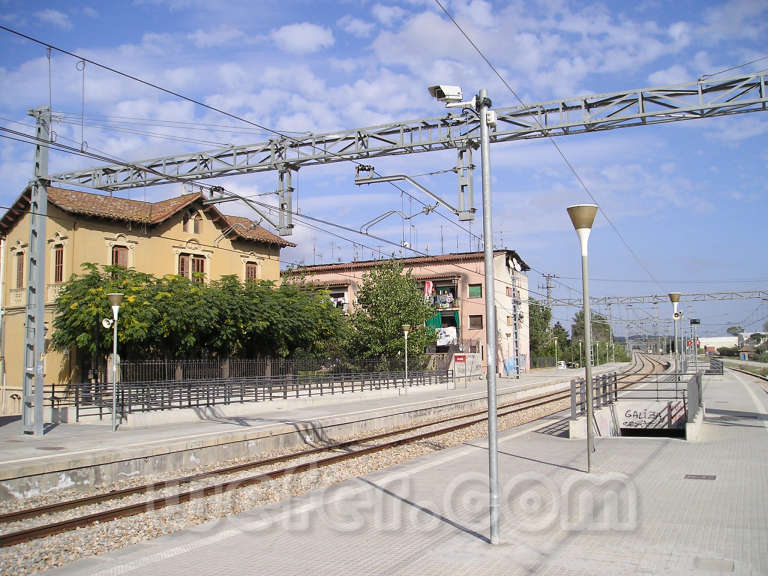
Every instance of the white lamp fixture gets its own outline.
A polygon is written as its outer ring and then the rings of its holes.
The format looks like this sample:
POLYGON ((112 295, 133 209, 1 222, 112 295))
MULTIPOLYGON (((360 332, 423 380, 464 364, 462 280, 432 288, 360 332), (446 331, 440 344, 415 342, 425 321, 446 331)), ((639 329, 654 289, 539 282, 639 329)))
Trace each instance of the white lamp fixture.
MULTIPOLYGON (((116 415, 117 405, 117 333, 119 309, 124 296, 122 293, 108 293, 107 297, 113 313, 113 320, 112 324, 113 332, 113 350, 112 373, 112 393, 113 397, 112 408, 112 432, 116 431, 117 427, 116 415)), ((103 321, 103 325, 107 328, 107 323, 103 321)))
POLYGON ((569 206, 567 210, 580 242, 582 266, 583 306, 585 348, 588 355, 585 362, 585 376, 587 396, 586 400, 587 458, 587 472, 591 472, 591 455, 594 450, 593 419, 593 387, 590 354, 591 356, 591 317, 589 297, 588 268, 588 241, 597 211, 599 206, 591 204, 569 206))

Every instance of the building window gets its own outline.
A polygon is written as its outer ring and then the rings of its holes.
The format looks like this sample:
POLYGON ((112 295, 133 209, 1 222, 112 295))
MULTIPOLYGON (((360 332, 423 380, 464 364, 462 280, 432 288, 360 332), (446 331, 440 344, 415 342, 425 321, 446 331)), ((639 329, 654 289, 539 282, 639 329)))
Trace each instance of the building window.
POLYGON ((343 309, 346 311, 347 302, 346 299, 346 293, 343 291, 334 291, 330 293, 330 297, 333 303, 334 307, 343 309))
POLYGON ((514 318, 511 316, 507 315, 506 318, 506 325, 509 326, 513 326, 514 324, 514 318))
POLYGON ((113 246, 112 249, 111 264, 114 266, 118 266, 126 268, 128 267, 128 261, 129 251, 127 247, 123 246, 113 246))
POLYGON ((483 315, 469 315, 469 329, 474 330, 483 329, 483 315))
POLYGON ((513 297, 513 290, 511 286, 507 286, 506 289, 506 296, 509 297, 513 297))
POLYGON ((190 271, 190 256, 187 254, 181 254, 179 257, 178 273, 180 276, 189 277, 190 271))
POLYGON ((442 285, 440 286, 436 286, 436 293, 434 296, 433 300, 437 308, 445 309, 446 308, 452 308, 456 307, 456 299, 455 286, 451 285, 442 285))
POLYGON ((192 255, 192 264, 193 280, 197 282, 204 282, 205 270, 205 258, 202 256, 192 255))
POLYGON ((246 262, 245 267, 245 277, 246 281, 259 280, 259 267, 258 263, 254 262, 246 262))
POLYGON ((186 277, 196 282, 204 283, 205 277, 205 256, 186 254, 180 254, 178 265, 179 275, 186 277))
POLYGON ((64 248, 62 244, 58 244, 54 246, 54 283, 62 283, 64 278, 64 248))
POLYGON ((470 284, 468 288, 468 298, 482 298, 482 284, 470 284))
POLYGON ((24 286, 24 280, 23 276, 24 272, 24 252, 17 252, 16 257, 16 283, 15 285, 16 289, 22 289, 24 286))
POLYGON ((183 232, 188 233, 200 234, 202 230, 202 224, 203 218, 198 212, 192 211, 187 211, 183 214, 182 225, 183 232))

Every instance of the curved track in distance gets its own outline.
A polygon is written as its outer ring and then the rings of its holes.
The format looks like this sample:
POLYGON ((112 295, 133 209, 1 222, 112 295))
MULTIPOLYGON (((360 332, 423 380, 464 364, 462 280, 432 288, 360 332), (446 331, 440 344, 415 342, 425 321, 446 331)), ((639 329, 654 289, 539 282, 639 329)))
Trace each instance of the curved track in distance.
MULTIPOLYGON (((141 485, 8 513, 0 515, 0 525, 30 519, 42 519, 53 514, 108 502, 118 503, 115 507, 97 512, 77 515, 69 518, 0 534, 0 548, 71 530, 99 522, 105 522, 167 507, 261 483, 292 474, 331 465, 354 458, 445 434, 487 421, 487 411, 476 411, 470 413, 346 441, 334 443, 280 456, 223 467, 219 469, 141 485), (119 500, 133 496, 172 489, 173 493, 124 505, 119 504, 119 500), (226 480, 221 478, 250 470, 257 471, 253 475, 226 480), (217 482, 193 488, 181 489, 217 477, 217 482), (282 467, 267 471, 256 470, 282 464, 282 467)), ((570 398, 570 390, 543 394, 499 406, 498 417, 522 412, 543 406, 552 405, 570 398)), ((646 375, 666 369, 667 365, 647 355, 636 354, 631 366, 617 378, 622 382, 620 389, 631 385, 646 375)))

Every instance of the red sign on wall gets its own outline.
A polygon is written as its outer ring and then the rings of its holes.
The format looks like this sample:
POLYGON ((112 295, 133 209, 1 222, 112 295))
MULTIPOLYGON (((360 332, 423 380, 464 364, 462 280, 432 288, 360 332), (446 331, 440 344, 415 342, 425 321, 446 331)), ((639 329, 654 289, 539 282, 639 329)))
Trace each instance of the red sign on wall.
POLYGON ((457 363, 465 363, 466 361, 466 355, 454 355, 454 362, 457 363))

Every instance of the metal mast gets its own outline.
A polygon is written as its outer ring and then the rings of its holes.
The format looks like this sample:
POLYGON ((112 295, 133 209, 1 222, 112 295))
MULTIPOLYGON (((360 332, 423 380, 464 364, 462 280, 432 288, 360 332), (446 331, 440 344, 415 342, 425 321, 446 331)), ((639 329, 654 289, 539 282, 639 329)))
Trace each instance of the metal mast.
MULTIPOLYGON (((468 114, 451 114, 328 133, 277 137, 265 142, 110 165, 52 175, 46 174, 50 129, 50 108, 44 107, 31 112, 38 122, 35 158, 35 178, 32 184, 26 320, 23 412, 24 432, 30 432, 33 389, 36 419, 34 432, 42 434, 42 404, 44 333, 45 218, 47 213, 47 183, 51 181, 78 186, 111 191, 267 171, 279 172, 279 221, 273 224, 281 235, 291 235, 293 225, 291 221, 292 199, 291 171, 307 166, 346 161, 367 161, 372 158, 453 149, 460 149, 459 190, 467 195, 464 211, 473 210, 471 182, 468 178, 472 168, 470 150, 481 142, 481 131, 489 143, 568 135, 761 111, 768 111, 767 72, 719 80, 704 80, 675 85, 561 99, 529 105, 496 109, 496 124, 482 128, 481 118, 468 114)), ((211 198, 210 202, 241 199, 225 192, 218 198, 211 198)), ((565 301, 553 300, 552 306, 565 301)), ((495 349, 495 338, 489 346, 495 349)))
POLYGON ((27 263, 28 282, 27 280, 26 303, 22 417, 23 430, 25 434, 44 435, 43 408, 45 326, 44 322, 45 304, 45 258, 47 203, 47 182, 41 178, 48 173, 48 145, 50 134, 50 107, 41 107, 29 112, 37 119, 34 176, 31 182, 30 215, 30 230, 27 263))

